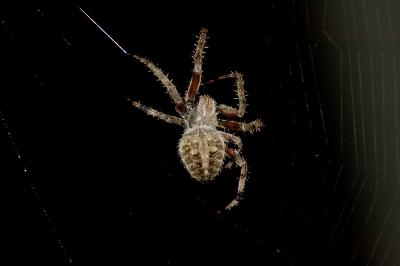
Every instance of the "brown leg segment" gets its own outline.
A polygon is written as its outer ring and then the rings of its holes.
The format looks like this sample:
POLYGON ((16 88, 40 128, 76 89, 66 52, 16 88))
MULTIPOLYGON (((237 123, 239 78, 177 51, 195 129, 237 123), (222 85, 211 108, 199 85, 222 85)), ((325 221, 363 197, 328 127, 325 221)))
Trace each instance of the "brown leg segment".
POLYGON ((191 80, 186 94, 186 98, 185 99, 188 104, 188 105, 192 105, 195 98, 197 94, 199 88, 201 84, 202 70, 203 57, 203 53, 205 46, 207 34, 207 30, 205 29, 201 29, 198 39, 197 45, 193 55, 193 62, 194 66, 193 68, 191 80))
POLYGON ((258 119, 248 123, 236 121, 223 120, 221 119, 217 122, 219 122, 219 127, 233 130, 239 130, 245 132, 249 132, 251 133, 260 131, 261 129, 264 125, 262 121, 258 119))

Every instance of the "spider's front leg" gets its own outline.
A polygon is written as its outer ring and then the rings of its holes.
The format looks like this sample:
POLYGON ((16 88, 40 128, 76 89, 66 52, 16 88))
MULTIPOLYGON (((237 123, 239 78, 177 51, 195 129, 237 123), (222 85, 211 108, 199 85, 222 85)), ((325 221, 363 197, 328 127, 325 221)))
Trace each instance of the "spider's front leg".
POLYGON ((132 99, 127 98, 128 101, 135 107, 149 115, 164 121, 168 123, 175 124, 179 125, 184 127, 184 121, 182 118, 166 114, 156 110, 152 108, 142 104, 136 101, 130 100, 132 99))
POLYGON ((217 107, 219 113, 226 117, 230 118, 237 117, 241 117, 244 115, 246 107, 246 98, 244 86, 244 82, 243 75, 238 72, 232 72, 232 73, 225 75, 219 77, 213 80, 208 81, 206 84, 210 84, 215 82, 216 80, 220 80, 228 78, 232 78, 236 79, 236 91, 239 103, 238 109, 225 105, 222 104, 217 107))
MULTIPOLYGON (((210 84, 215 82, 216 80, 220 80, 228 78, 232 78, 236 79, 236 90, 239 103, 238 109, 225 105, 218 105, 217 109, 220 114, 228 118, 241 117, 244 115, 246 107, 246 98, 244 86, 244 82, 243 75, 238 72, 232 72, 232 73, 218 77, 217 79, 208 81, 206 84, 210 84)), ((218 119, 218 126, 222 128, 234 130, 240 130, 240 131, 253 133, 253 132, 261 130, 263 126, 263 122, 258 119, 251 122, 242 122, 230 120, 226 120, 218 119)))
POLYGON ((167 90, 167 92, 174 103, 177 111, 178 113, 183 114, 188 110, 184 101, 177 90, 175 86, 165 73, 164 74, 160 68, 159 68, 147 58, 141 57, 137 55, 132 54, 131 56, 136 59, 140 61, 142 63, 154 74, 167 90))
POLYGON ((199 88, 201 84, 202 73, 203 55, 206 43, 207 31, 206 29, 201 29, 196 47, 193 56, 193 61, 194 67, 193 65, 192 75, 188 89, 186 95, 186 99, 185 97, 186 103, 190 106, 192 106, 196 96, 199 88))

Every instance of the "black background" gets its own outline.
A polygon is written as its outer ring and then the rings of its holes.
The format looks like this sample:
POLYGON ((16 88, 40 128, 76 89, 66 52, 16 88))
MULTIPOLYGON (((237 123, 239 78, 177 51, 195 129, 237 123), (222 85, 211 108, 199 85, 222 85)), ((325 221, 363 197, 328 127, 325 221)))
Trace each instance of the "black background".
MULTIPOLYGON (((2 160, 1 170, 2 220, 6 222, 1 232, 6 248, 1 260, 42 265, 85 264, 105 263, 118 265, 397 265, 399 237, 398 170, 399 144, 396 87, 398 24, 393 15, 399 7, 383 0, 382 6, 373 1, 266 1, 262 5, 229 3, 223 9, 204 3, 183 3, 179 6, 152 3, 128 6, 117 2, 104 5, 68 5, 3 8, 0 19, 0 56, 2 65, 0 104, 1 115, 0 132, 2 160), (208 27, 209 37, 204 66, 204 79, 208 80, 231 71, 244 73, 249 104, 245 120, 263 119, 266 126, 260 134, 241 134, 250 172, 245 198, 239 207, 221 216, 216 213, 234 197, 239 169, 223 172, 215 183, 204 185, 192 180, 181 164, 176 148, 183 129, 148 117, 128 104, 126 96, 173 115, 175 109, 163 87, 145 67, 127 56, 77 8, 83 9, 129 52, 148 57, 169 75, 182 94, 187 89, 192 67, 191 56, 200 27, 208 27)), ((212 94, 218 102, 235 105, 234 83, 228 80, 201 88, 200 93, 212 94)))

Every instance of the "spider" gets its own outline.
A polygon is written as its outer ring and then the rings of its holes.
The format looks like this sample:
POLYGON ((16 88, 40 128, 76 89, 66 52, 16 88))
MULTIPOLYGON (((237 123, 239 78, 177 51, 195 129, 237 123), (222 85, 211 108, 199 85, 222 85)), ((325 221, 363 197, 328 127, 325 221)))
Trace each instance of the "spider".
POLYGON ((186 169, 195 180, 203 183, 213 181, 223 168, 230 168, 234 163, 241 168, 236 196, 224 209, 229 210, 238 205, 244 193, 248 170, 247 163, 241 154, 242 142, 240 138, 232 134, 218 129, 229 129, 235 131, 250 132, 259 131, 263 126, 262 121, 258 119, 248 123, 218 118, 218 114, 228 119, 240 118, 245 114, 246 100, 243 76, 238 72, 233 72, 205 83, 209 84, 221 79, 232 78, 236 80, 236 91, 238 99, 238 109, 222 104, 218 106, 214 99, 207 95, 198 95, 199 88, 202 84, 202 72, 203 56, 207 35, 207 29, 201 29, 193 56, 193 65, 192 75, 184 100, 180 95, 171 80, 156 65, 146 58, 135 55, 130 55, 145 65, 158 79, 166 89, 174 104, 179 117, 166 114, 128 98, 129 102, 135 107, 149 115, 169 123, 184 127, 184 131, 178 145, 179 155, 186 169), (227 147, 229 142, 233 144, 235 148, 227 147))

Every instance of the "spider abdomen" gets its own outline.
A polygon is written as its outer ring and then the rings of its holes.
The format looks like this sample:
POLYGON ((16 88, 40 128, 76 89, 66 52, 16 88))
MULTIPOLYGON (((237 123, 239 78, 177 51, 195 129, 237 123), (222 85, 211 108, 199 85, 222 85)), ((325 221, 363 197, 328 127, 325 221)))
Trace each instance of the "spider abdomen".
POLYGON ((193 128, 183 134, 179 144, 179 152, 183 163, 192 177, 198 181, 205 182, 213 180, 220 171, 222 167, 225 155, 225 143, 223 137, 214 129, 203 128, 199 127, 200 128, 193 128))

